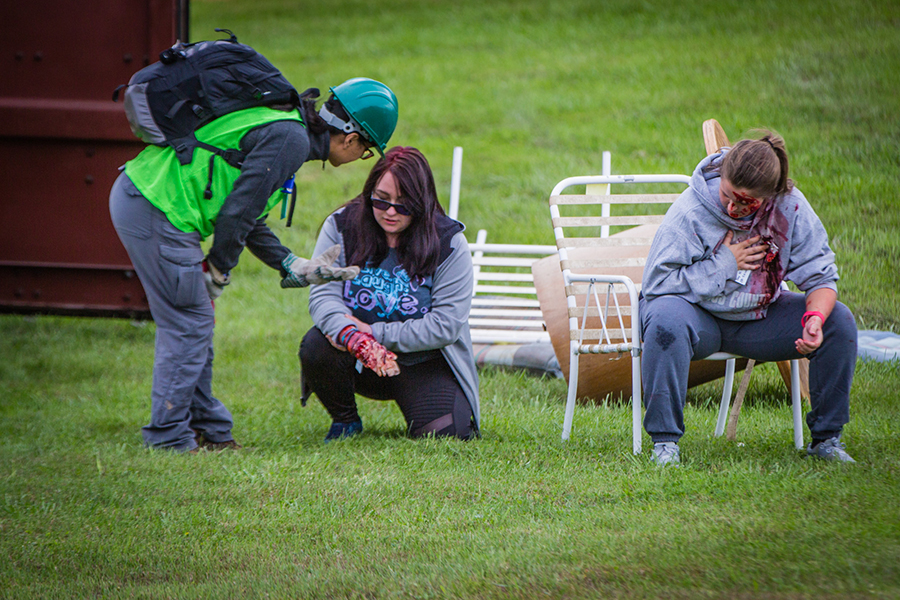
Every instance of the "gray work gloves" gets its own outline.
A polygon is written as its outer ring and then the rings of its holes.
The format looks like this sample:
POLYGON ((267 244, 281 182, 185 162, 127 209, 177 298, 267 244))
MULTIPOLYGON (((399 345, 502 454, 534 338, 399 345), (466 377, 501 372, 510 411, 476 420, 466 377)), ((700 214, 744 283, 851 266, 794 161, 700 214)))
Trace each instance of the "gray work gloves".
POLYGON ((359 272, 358 266, 343 267, 331 266, 340 255, 341 245, 334 245, 320 255, 309 260, 299 257, 291 253, 282 261, 282 266, 288 274, 281 281, 281 288, 299 288, 339 280, 349 280, 355 278, 359 272))
POLYGON ((204 260, 202 264, 202 269, 207 290, 212 301, 215 301, 223 293, 224 289, 230 282, 230 273, 222 274, 209 260, 204 260))

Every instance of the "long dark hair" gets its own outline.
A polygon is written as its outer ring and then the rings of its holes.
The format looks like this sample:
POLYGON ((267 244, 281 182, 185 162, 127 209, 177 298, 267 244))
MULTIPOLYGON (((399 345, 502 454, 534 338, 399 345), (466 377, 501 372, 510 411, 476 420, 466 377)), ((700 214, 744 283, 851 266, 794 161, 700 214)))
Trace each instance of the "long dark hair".
POLYGON ((723 159, 720 172, 722 177, 726 179, 736 188, 742 188, 752 192, 755 197, 768 198, 789 192, 793 187, 793 181, 788 177, 789 171, 788 156, 783 138, 774 132, 763 131, 761 139, 745 139, 736 143, 723 159))
POLYGON ((367 263, 378 264, 387 256, 389 249, 385 232, 375 219, 370 199, 380 178, 389 170, 397 182, 404 204, 411 211, 411 224, 399 235, 397 248, 400 263, 411 278, 433 275, 439 265, 440 253, 440 241, 437 229, 437 218, 445 214, 438 200, 432 171, 427 160, 417 148, 397 146, 390 149, 373 167, 364 185, 362 193, 346 205, 347 219, 354 240, 352 256, 348 259, 350 264, 365 267, 367 263))
MULTIPOLYGON (((327 132, 331 134, 342 134, 344 132, 326 123, 318 113, 316 107, 316 103, 320 95, 319 89, 315 88, 309 88, 300 95, 300 104, 299 109, 305 124, 310 132, 316 134, 321 134, 327 132)), ((332 93, 324 104, 329 111, 344 121, 348 121, 350 117, 342 105, 332 93)))

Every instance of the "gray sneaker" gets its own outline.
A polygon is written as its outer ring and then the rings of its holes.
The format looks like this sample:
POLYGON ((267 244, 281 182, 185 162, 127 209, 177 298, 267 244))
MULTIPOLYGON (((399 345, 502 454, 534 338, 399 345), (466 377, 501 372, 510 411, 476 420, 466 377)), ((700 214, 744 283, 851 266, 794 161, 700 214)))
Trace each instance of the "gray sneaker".
POLYGON ((659 466, 678 466, 680 463, 680 450, 677 442, 664 442, 662 443, 655 443, 652 451, 651 460, 659 466))
POLYGON ((834 437, 820 443, 814 447, 810 444, 806 449, 807 455, 816 457, 824 460, 831 461, 854 463, 856 462, 845 450, 844 444, 840 442, 839 437, 834 437))

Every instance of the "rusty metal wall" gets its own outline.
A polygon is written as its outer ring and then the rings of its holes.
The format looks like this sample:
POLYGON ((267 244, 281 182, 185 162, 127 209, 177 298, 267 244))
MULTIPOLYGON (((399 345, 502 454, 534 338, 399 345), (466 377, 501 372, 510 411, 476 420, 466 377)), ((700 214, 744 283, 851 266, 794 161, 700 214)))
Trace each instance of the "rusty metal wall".
POLYGON ((143 66, 157 61, 158 53, 179 39, 187 40, 188 0, 94 0, 76 3, 69 0, 34 0, 27 2, 3 2, 0 8, 0 233, 0 312, 41 313, 149 318, 147 299, 110 221, 107 198, 120 166, 144 147, 130 132, 122 106, 111 101, 112 91, 143 66))

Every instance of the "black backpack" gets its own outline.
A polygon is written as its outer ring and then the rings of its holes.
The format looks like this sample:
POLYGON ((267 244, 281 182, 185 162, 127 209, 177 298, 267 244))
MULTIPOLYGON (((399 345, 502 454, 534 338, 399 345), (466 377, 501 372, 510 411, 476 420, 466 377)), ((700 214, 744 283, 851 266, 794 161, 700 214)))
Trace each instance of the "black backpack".
POLYGON ((223 115, 250 107, 284 105, 296 108, 301 103, 297 91, 268 60, 249 46, 239 43, 232 31, 216 28, 216 32, 226 32, 231 38, 190 44, 178 43, 160 53, 160 61, 144 68, 134 74, 128 84, 120 86, 113 92, 113 101, 118 101, 119 92, 124 88, 125 112, 134 134, 143 141, 162 147, 172 146, 181 165, 190 164, 196 147, 204 148, 223 158, 229 164, 239 169, 245 154, 236 149, 222 149, 197 141, 194 131, 223 115))

